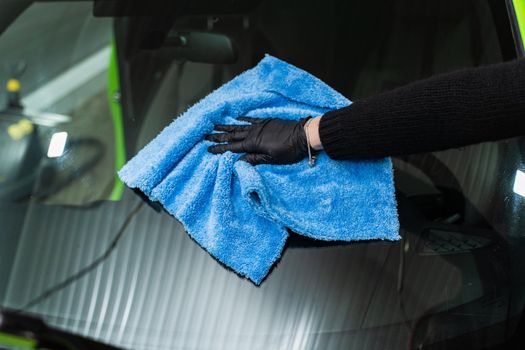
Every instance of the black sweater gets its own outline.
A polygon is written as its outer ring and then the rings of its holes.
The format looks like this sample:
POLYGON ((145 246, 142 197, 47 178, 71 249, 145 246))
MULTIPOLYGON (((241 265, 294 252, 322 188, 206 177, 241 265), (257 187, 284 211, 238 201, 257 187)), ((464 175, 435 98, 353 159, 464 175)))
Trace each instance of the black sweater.
POLYGON ((329 112, 322 117, 319 129, 321 142, 328 155, 334 159, 348 159, 375 158, 441 150, 487 141, 491 141, 508 138, 525 134, 525 58, 505 63, 458 71, 429 78, 354 103, 347 107, 329 112))

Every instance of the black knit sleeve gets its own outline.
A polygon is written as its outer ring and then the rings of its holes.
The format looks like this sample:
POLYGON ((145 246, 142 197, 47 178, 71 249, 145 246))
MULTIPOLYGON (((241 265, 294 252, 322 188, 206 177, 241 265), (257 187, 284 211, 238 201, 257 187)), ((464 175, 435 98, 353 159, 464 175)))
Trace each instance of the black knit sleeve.
POLYGON ((463 70, 436 76, 356 102, 347 107, 329 112, 322 117, 319 129, 321 142, 328 155, 334 159, 356 159, 373 158, 434 151, 458 147, 471 144, 508 138, 525 134, 525 59, 505 63, 463 70))

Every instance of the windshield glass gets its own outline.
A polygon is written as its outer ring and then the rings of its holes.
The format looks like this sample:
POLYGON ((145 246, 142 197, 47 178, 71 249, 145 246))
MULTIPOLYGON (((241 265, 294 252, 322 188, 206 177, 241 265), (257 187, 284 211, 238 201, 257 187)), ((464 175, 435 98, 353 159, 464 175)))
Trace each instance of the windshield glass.
MULTIPOLYGON (((279 263, 259 288, 216 262, 187 235, 179 222, 153 204, 140 206, 142 199, 117 180, 116 172, 175 117, 269 53, 315 75, 353 101, 439 73, 504 61, 516 57, 511 9, 491 1, 459 2, 452 0, 434 2, 394 1, 378 6, 374 2, 340 1, 274 1, 219 2, 197 1, 168 15, 152 4, 146 16, 134 16, 133 10, 123 14, 91 2, 39 2, 20 7, 20 14, 0 24, 0 81, 0 144, 0 306, 40 315, 49 325, 126 349, 329 349, 488 348, 515 341, 521 327, 525 286, 521 273, 525 254, 524 237, 525 170, 522 138, 480 144, 441 152, 398 157, 393 160, 402 240, 397 242, 326 243, 292 235, 279 263)), ((0 5, 0 12, 10 13, 9 5, 0 5)))

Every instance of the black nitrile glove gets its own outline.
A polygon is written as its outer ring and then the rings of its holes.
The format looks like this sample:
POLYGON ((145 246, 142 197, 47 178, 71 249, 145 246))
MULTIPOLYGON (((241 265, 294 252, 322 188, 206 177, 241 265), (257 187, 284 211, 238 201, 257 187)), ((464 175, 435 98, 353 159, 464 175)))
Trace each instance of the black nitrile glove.
POLYGON ((208 134, 205 139, 214 142, 225 143, 208 147, 209 152, 216 154, 223 153, 229 151, 236 153, 247 153, 239 159, 241 159, 253 165, 260 164, 288 164, 295 163, 305 158, 308 154, 306 135, 303 127, 308 118, 297 121, 278 119, 263 119, 244 117, 237 118, 242 121, 253 123, 250 125, 216 125, 215 131, 222 131, 225 133, 208 134))

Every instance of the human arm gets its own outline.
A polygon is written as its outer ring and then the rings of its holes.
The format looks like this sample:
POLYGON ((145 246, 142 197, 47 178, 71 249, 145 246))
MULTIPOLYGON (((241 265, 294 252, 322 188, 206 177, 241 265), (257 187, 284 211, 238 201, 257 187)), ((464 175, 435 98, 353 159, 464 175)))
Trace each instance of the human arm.
POLYGON ((443 150, 482 142, 500 140, 525 134, 525 59, 482 67, 466 69, 425 79, 354 103, 347 107, 326 113, 320 120, 318 131, 323 148, 332 159, 366 159, 443 150))
MULTIPOLYGON (((332 159, 365 159, 442 150, 481 142, 498 140, 525 134, 525 60, 516 60, 511 62, 462 70, 429 78, 365 99, 357 101, 347 107, 331 111, 311 121, 307 129, 311 146, 315 149, 324 149, 332 159)), ((270 128, 261 123, 243 128, 242 137, 231 138, 232 134, 212 137, 211 141, 232 143, 209 147, 214 154, 230 151, 250 154, 247 160, 254 164, 263 163, 280 163, 273 159, 283 159, 287 162, 294 162, 306 157, 305 137, 301 130, 287 121, 277 119, 268 124, 270 128), (294 157, 287 156, 294 152, 294 157)))

